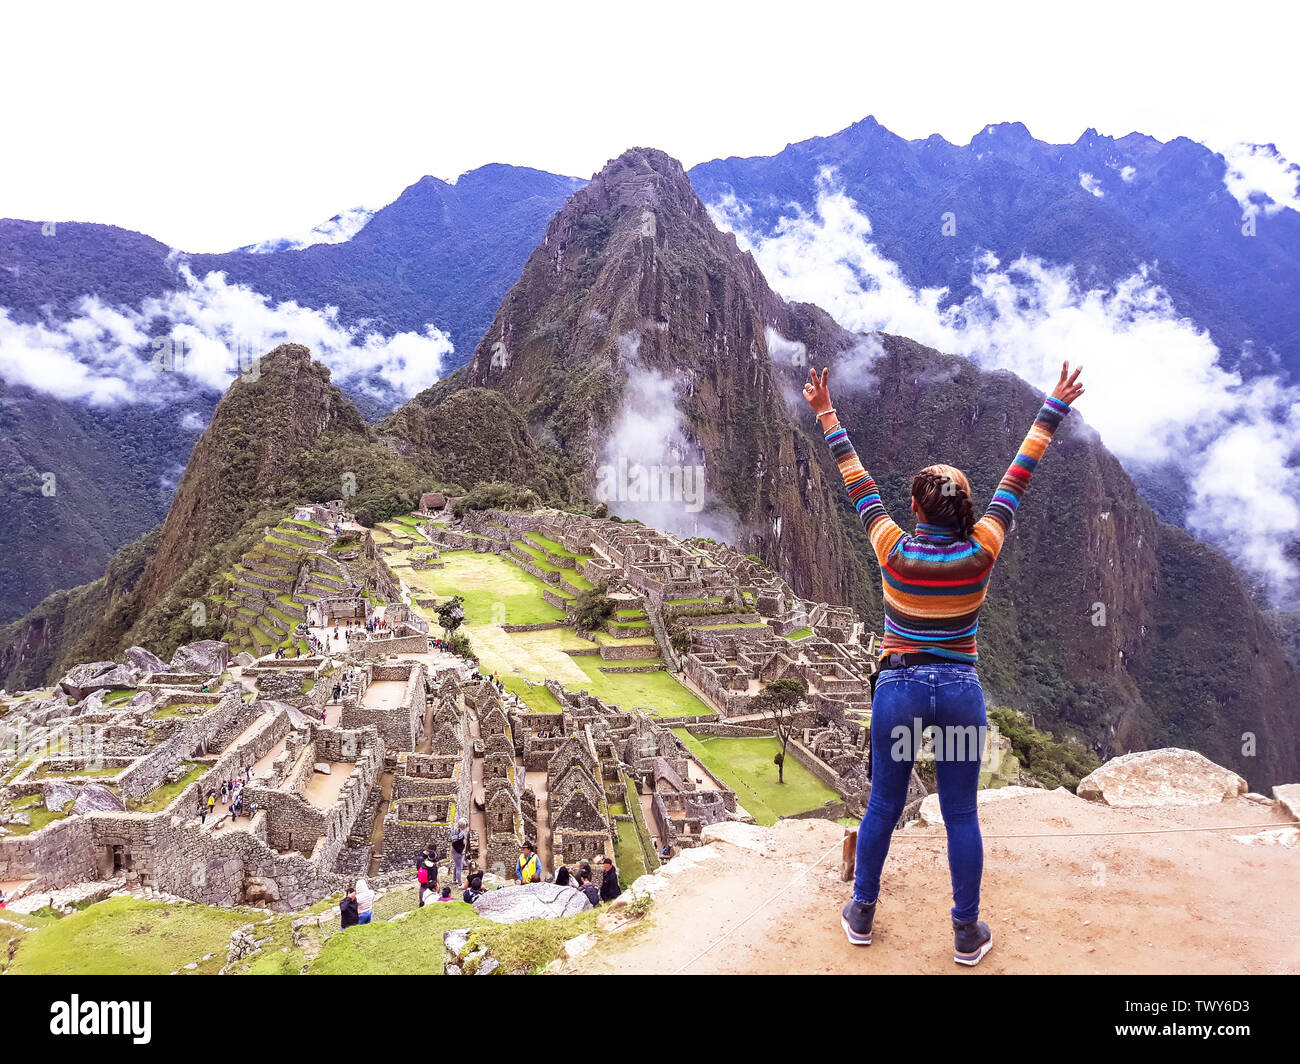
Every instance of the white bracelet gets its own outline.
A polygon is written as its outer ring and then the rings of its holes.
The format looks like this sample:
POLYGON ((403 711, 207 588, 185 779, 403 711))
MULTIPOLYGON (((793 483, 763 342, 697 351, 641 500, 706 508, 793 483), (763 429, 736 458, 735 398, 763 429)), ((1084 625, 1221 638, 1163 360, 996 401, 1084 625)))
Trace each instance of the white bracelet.
POLYGON ((819 418, 827 415, 836 413, 836 409, 832 407, 825 411, 819 413, 815 412, 815 416, 819 418))

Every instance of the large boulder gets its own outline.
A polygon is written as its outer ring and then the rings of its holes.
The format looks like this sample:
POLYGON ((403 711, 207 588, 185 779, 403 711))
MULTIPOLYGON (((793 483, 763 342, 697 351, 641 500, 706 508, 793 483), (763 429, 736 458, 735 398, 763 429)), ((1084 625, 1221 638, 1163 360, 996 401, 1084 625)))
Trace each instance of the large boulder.
POLYGON ((475 901, 474 908, 478 914, 495 923, 509 924, 536 919, 551 919, 574 914, 591 908, 590 902, 582 892, 571 886, 558 886, 552 883, 529 883, 487 892, 475 901))
POLYGON ((110 661, 101 661, 74 666, 59 682, 57 688, 73 698, 82 699, 97 690, 134 687, 135 678, 126 666, 110 661))
POLYGON ((170 671, 171 667, 149 651, 139 646, 134 646, 126 649, 125 656, 127 665, 141 675, 153 673, 170 671))
POLYGON ((1109 761, 1080 781, 1077 791, 1079 797, 1121 808, 1177 806, 1212 804, 1248 793, 1248 783, 1234 772, 1216 764, 1197 752, 1178 748, 1164 748, 1127 754, 1109 761))
POLYGON ((1281 811, 1292 819, 1300 820, 1300 784, 1275 785, 1272 790, 1273 796, 1281 811))
POLYGON ((126 810, 121 797, 101 783, 91 782, 83 786, 71 810, 74 815, 95 812, 121 812, 126 810))
POLYGON ((194 672, 204 676, 219 676, 226 671, 226 666, 230 659, 230 648, 218 639, 201 639, 196 643, 187 643, 182 647, 176 647, 176 653, 172 655, 172 670, 176 672, 194 672))
POLYGON ((44 783, 44 803, 47 810, 56 811, 61 811, 71 802, 75 802, 80 795, 82 787, 65 781, 55 780, 44 783))

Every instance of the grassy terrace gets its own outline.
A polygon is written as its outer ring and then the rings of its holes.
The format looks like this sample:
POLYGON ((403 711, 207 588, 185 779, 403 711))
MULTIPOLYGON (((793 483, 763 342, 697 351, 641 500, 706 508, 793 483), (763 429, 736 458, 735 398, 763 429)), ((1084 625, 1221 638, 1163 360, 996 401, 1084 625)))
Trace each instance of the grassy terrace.
POLYGON ((44 806, 41 794, 33 794, 17 800, 12 803, 13 812, 26 812, 30 821, 29 825, 12 824, 7 826, 10 837, 33 833, 53 822, 62 819, 68 815, 66 810, 49 810, 44 806))
POLYGON ((813 634, 811 627, 804 627, 790 634, 787 638, 793 641, 801 640, 813 634))
MULTIPOLYGON (((595 649, 595 644, 579 638, 568 628, 509 633, 500 626, 563 621, 564 613, 542 600, 542 592, 550 586, 498 555, 465 551, 443 552, 444 568, 404 573, 418 597, 431 596, 441 600, 457 593, 464 598, 466 617, 463 629, 469 636, 484 671, 500 673, 504 683, 536 712, 557 712, 559 706, 542 686, 530 687, 522 681, 524 677, 536 683, 552 678, 570 690, 584 689, 605 701, 627 709, 644 705, 660 715, 713 714, 713 710, 664 671, 639 674, 600 672, 602 666, 636 665, 659 661, 652 636, 618 640, 602 632, 598 636, 601 642, 650 648, 646 660, 607 663, 598 656, 571 657, 566 650, 595 649)), ((437 614, 423 606, 420 612, 436 627, 437 614)), ((390 552, 390 561, 404 558, 404 552, 390 552)))
POLYGON ((683 728, 674 728, 674 732, 695 757, 736 793, 740 803, 761 825, 770 825, 780 817, 808 811, 839 797, 792 757, 787 757, 784 768, 785 784, 777 783, 777 769, 772 759, 779 751, 779 741, 774 737, 695 737, 683 728))
POLYGON ((161 785, 143 799, 127 802, 128 810, 135 812, 161 812, 187 787, 201 777, 211 766, 206 764, 191 762, 185 775, 175 782, 161 785))
MULTIPOLYGON (((293 932, 292 922, 304 913, 275 914, 268 921, 260 911, 241 907, 224 908, 123 897, 105 899, 67 917, 46 909, 30 915, 12 914, 12 921, 27 930, 7 929, 18 936, 11 944, 11 953, 0 952, 0 971, 15 974, 216 974, 225 964, 231 931, 254 922, 258 939, 267 939, 260 952, 237 965, 231 974, 442 974, 442 933, 453 928, 470 928, 474 944, 487 943, 506 971, 539 971, 557 956, 565 940, 595 929, 595 910, 564 918, 503 925, 488 922, 461 900, 417 908, 413 889, 391 891, 376 901, 374 922, 340 931, 336 919, 293 932)), ((337 912, 338 895, 310 907, 306 913, 337 912)))

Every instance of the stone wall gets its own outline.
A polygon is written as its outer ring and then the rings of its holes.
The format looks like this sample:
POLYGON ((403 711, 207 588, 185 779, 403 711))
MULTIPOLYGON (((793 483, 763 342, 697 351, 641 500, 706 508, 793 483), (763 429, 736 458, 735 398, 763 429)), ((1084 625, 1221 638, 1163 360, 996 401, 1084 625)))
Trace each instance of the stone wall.
POLYGON ((250 706, 242 700, 242 691, 234 691, 224 695, 214 708, 196 718, 188 719, 179 731, 133 765, 118 778, 119 792, 124 800, 141 799, 163 783, 171 770, 197 752, 205 752, 208 743, 237 719, 243 716, 253 717, 250 706))

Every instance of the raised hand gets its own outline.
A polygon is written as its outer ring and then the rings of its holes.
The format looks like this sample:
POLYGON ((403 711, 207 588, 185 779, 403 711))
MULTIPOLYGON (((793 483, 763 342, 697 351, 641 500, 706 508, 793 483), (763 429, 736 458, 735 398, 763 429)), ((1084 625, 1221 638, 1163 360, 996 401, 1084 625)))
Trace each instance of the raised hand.
MULTIPOLYGON (((1068 405, 1072 404, 1078 397, 1084 393, 1084 388, 1077 382, 1083 366, 1077 367, 1071 375, 1069 371, 1069 362, 1063 362, 1059 379, 1051 396, 1068 405)), ((807 394, 807 388, 805 388, 805 397, 807 394)))
POLYGON ((815 369, 809 368, 810 383, 804 385, 803 395, 815 415, 830 410, 832 406, 828 387, 829 375, 829 369, 824 367, 819 378, 815 369))

